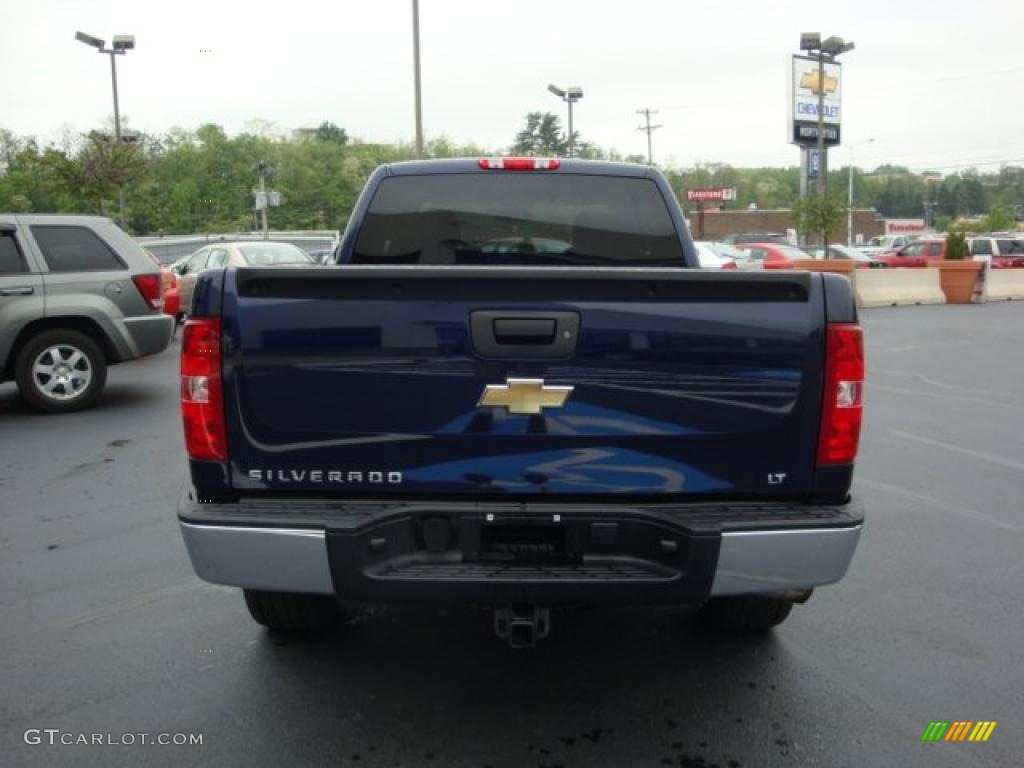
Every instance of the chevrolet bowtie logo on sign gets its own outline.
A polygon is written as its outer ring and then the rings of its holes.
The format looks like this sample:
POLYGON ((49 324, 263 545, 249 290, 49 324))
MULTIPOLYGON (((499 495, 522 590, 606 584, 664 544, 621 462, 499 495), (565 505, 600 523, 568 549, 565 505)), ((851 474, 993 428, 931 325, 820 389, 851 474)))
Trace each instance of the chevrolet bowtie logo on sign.
MULTIPOLYGON (((801 76, 800 83, 800 87, 810 90, 812 94, 817 95, 821 89, 820 86, 821 79, 817 71, 808 71, 801 76)), ((825 75, 823 79, 824 81, 824 94, 830 94, 836 91, 838 84, 838 78, 825 75)))
POLYGON ((997 724, 997 721, 931 721, 921 737, 921 742, 937 742, 942 741, 961 742, 965 741, 980 742, 988 740, 997 724))
POLYGON ((543 379, 525 379, 509 378, 504 385, 497 384, 487 385, 479 401, 477 406, 496 407, 503 407, 513 414, 540 414, 543 408, 559 408, 563 406, 574 389, 574 386, 564 386, 546 385, 543 379))

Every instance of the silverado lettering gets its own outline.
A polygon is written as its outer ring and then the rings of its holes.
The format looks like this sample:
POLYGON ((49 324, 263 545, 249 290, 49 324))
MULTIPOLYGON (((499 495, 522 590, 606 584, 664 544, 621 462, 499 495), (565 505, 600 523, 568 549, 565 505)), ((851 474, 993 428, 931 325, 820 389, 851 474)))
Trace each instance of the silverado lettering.
POLYGON ((262 482, 297 483, 307 482, 314 483, 343 483, 398 484, 402 483, 402 473, 395 471, 353 471, 331 470, 295 470, 270 469, 262 470, 257 469, 246 472, 249 479, 262 482))

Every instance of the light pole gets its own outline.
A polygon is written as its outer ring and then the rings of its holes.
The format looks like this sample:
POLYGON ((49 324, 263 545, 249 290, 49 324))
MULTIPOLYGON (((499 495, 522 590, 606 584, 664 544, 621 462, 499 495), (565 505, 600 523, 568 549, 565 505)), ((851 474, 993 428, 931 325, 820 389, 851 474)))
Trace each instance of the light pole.
MULTIPOLYGON (((852 41, 848 42, 837 36, 831 36, 822 41, 820 33, 802 33, 799 47, 817 59, 818 67, 817 93, 818 97, 817 122, 817 141, 818 167, 817 188, 819 197, 823 200, 827 194, 827 158, 825 152, 824 115, 824 100, 826 87, 825 70, 825 62, 835 62, 839 55, 853 50, 855 45, 852 41)), ((823 232, 824 250, 827 256, 829 244, 828 232, 823 232)))
MULTIPOLYGON (((135 35, 114 35, 112 39, 112 45, 109 49, 105 47, 105 41, 82 32, 78 31, 75 36, 76 40, 95 48, 102 54, 109 54, 110 58, 114 111, 115 145, 119 150, 122 142, 116 72, 116 56, 125 54, 135 47, 135 35)), ((122 229, 126 229, 126 211, 124 186, 119 185, 119 204, 120 222, 122 229)))
POLYGON ((416 153, 418 158, 423 158, 424 146, 422 118, 421 80, 420 59, 419 24, 419 0, 412 0, 413 28, 414 87, 415 96, 416 153))
POLYGON ((847 240, 847 246, 852 247, 853 243, 852 226, 853 196, 853 176, 854 154, 855 148, 875 142, 875 138, 870 138, 861 142, 849 145, 848 190, 847 240))
POLYGON ((581 87, 577 86, 569 86, 565 90, 549 83, 548 90, 568 104, 568 133, 567 156, 571 158, 573 155, 574 141, 573 118, 573 104, 583 97, 583 91, 581 87))

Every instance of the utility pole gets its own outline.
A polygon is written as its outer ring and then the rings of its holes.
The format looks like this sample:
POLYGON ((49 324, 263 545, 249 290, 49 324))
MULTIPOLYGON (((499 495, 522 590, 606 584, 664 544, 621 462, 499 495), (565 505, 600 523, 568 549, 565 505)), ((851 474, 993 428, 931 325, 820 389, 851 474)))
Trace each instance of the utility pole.
POLYGON ((263 240, 268 240, 268 224, 267 209, 269 205, 269 201, 266 190, 265 181, 266 163, 261 160, 257 165, 259 180, 260 199, 262 203, 261 209, 262 221, 262 230, 263 240))
POLYGON ((663 125, 651 125, 651 116, 657 114, 659 110, 654 110, 647 108, 635 111, 645 116, 646 121, 646 125, 637 127, 637 131, 645 131, 647 135, 648 153, 648 164, 653 167, 652 138, 652 132, 663 125))
MULTIPOLYGON (((823 207, 827 196, 827 170, 824 128, 825 71, 825 53, 820 49, 817 53, 818 59, 818 105, 817 116, 818 120, 817 141, 818 167, 817 186, 818 196, 823 207)), ((827 260, 829 253, 829 234, 827 227, 823 227, 823 254, 827 260)))
POLYGON ((413 28, 414 85, 415 96, 416 153, 418 158, 423 158, 424 144, 422 120, 420 53, 419 18, 419 0, 412 0, 413 28))

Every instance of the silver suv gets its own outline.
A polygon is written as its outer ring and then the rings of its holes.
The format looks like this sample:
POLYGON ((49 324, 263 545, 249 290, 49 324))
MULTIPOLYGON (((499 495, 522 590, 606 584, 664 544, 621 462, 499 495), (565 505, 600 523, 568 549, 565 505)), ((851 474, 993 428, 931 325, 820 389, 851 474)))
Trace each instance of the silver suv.
POLYGON ((0 214, 0 381, 15 379, 22 397, 35 409, 51 412, 79 410, 94 405, 106 381, 106 366, 160 352, 168 346, 175 320, 162 313, 162 280, 158 264, 137 244, 108 218, 93 216, 0 214))

